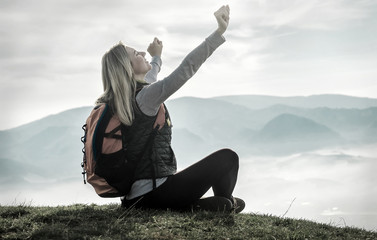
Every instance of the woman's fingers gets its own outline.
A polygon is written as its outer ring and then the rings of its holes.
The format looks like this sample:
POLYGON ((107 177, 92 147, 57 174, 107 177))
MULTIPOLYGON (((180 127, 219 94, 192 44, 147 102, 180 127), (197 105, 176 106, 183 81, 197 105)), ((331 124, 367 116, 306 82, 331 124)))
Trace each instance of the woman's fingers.
POLYGON ((162 46, 162 41, 161 41, 156 37, 155 37, 152 43, 150 43, 147 49, 147 50, 153 58, 153 56, 161 56, 163 45, 162 46))
POLYGON ((229 23, 230 7, 227 5, 219 8, 214 14, 218 23, 218 30, 222 35, 226 30, 227 28, 229 23))
POLYGON ((225 19, 225 18, 229 19, 230 12, 230 8, 229 5, 225 5, 227 6, 223 6, 218 9, 215 13, 216 18, 217 17, 221 17, 225 19))
POLYGON ((156 37, 155 36, 153 43, 155 44, 162 45, 162 41, 161 41, 156 37))

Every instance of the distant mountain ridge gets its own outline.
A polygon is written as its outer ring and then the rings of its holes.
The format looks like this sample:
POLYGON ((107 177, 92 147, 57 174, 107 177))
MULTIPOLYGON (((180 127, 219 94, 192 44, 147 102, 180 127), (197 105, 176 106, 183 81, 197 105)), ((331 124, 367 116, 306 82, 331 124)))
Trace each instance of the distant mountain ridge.
POLYGON ((317 123, 309 119, 290 114, 281 114, 267 123, 259 133, 257 136, 265 141, 274 141, 272 142, 281 141, 294 140, 301 141, 303 140, 308 141, 312 141, 316 138, 325 139, 334 138, 339 138, 339 135, 327 127, 323 125, 317 123))
MULTIPOLYGON (((173 148, 181 165, 187 165, 190 159, 198 159, 212 151, 225 147, 234 148, 241 156, 254 155, 284 155, 344 144, 357 144, 377 142, 377 99, 365 99, 334 95, 308 97, 305 101, 293 106, 294 102, 304 98, 299 97, 285 98, 262 96, 229 96, 206 99, 187 97, 169 100, 166 104, 171 116, 173 127, 173 148), (338 101, 342 98, 351 108, 339 102, 335 104, 330 101, 338 101), (257 103, 249 103, 250 99, 259 99, 257 103), (321 107, 314 107, 313 101, 317 101, 321 107), (258 105, 265 108, 251 108, 258 105)), ((44 178, 60 178, 76 176, 80 173, 80 164, 82 157, 81 150, 83 146, 80 139, 83 134, 82 127, 93 107, 82 107, 69 110, 11 129, 0 132, 0 167, 1 171, 0 182, 9 182, 12 178, 38 174, 44 178), (61 174, 54 174, 57 166, 61 174)))
POLYGON ((266 124, 261 130, 256 133, 252 139, 255 145, 249 149, 255 153, 259 153, 273 155, 283 155, 292 153, 309 151, 315 149, 326 148, 342 144, 345 140, 336 132, 329 128, 310 119, 296 115, 284 113, 274 118, 266 124))
POLYGON ((274 96, 258 95, 236 95, 216 97, 212 99, 224 101, 235 104, 241 105, 247 107, 251 109, 261 109, 273 106, 279 104, 293 107, 304 108, 318 108, 322 107, 335 108, 355 108, 362 109, 377 106, 377 98, 367 98, 350 96, 335 94, 324 94, 320 95, 303 96, 283 97, 274 96))

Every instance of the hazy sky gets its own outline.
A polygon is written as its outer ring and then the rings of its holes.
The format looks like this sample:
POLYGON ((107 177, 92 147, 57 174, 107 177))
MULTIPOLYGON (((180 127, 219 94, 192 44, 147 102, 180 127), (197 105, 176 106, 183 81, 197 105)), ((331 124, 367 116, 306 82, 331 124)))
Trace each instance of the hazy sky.
POLYGON ((377 0, 333 0, 329 1, 315 0, 229 0, 223 3, 216 0, 165 1, 127 0, 108 1, 102 0, 61 1, 47 0, 0 0, 0 103, 1 110, 0 129, 7 129, 63 110, 92 104, 101 93, 102 87, 100 72, 102 55, 112 46, 120 41, 139 50, 144 50, 156 35, 163 41, 163 69, 159 76, 163 78, 178 66, 185 55, 216 29, 216 21, 212 14, 222 4, 230 4, 231 16, 229 29, 225 34, 227 42, 219 48, 194 78, 172 97, 189 96, 206 97, 239 94, 260 94, 284 96, 332 93, 377 98, 377 0))

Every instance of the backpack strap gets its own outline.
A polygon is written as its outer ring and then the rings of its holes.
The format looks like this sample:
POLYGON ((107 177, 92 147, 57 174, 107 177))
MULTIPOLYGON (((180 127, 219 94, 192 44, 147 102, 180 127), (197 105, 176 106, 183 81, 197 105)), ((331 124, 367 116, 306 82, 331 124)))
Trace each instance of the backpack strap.
MULTIPOLYGON (((122 124, 121 124, 115 128, 111 131, 107 133, 104 133, 104 137, 109 138, 122 139, 122 136, 118 134, 114 134, 117 132, 122 129, 122 124)), ((123 133, 122 134, 123 136, 123 133)))
POLYGON ((105 108, 100 117, 93 135, 93 141, 92 145, 94 160, 97 161, 97 160, 100 156, 102 151, 103 139, 108 123, 109 123, 112 116, 111 112, 108 105, 106 104, 105 103, 105 108))
POLYGON ((151 139, 149 139, 146 147, 148 147, 150 148, 149 152, 150 150, 149 156, 151 160, 152 168, 152 173, 153 185, 153 189, 156 189, 156 171, 154 163, 153 165, 153 160, 151 156, 152 155, 153 147, 154 140, 158 132, 159 126, 158 124, 154 130, 153 128, 153 130, 150 137, 149 138, 151 139))
POLYGON ((150 158, 151 162, 152 170, 151 175, 152 173, 153 185, 153 189, 156 189, 156 172, 155 165, 154 165, 152 157, 151 157, 153 149, 154 141, 155 138, 157 134, 159 126, 157 126, 157 127, 153 129, 148 139, 144 149, 143 153, 140 158, 140 160, 146 155, 150 158))
POLYGON ((87 135, 87 124, 84 124, 82 127, 83 132, 84 130, 84 136, 81 137, 81 141, 84 145, 82 149, 83 156, 83 160, 81 164, 82 170, 82 172, 84 184, 86 184, 86 175, 87 173, 85 167, 87 163, 85 146, 87 135))
POLYGON ((122 140, 122 148, 125 153, 127 150, 127 143, 126 145, 128 138, 129 134, 127 134, 127 130, 128 131, 130 127, 128 126, 126 126, 122 124, 120 127, 121 127, 121 130, 122 136, 120 136, 122 140))

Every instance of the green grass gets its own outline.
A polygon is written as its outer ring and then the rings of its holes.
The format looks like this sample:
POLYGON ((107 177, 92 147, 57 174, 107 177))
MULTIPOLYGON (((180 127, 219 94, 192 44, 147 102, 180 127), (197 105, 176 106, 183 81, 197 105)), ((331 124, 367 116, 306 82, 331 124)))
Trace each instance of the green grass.
POLYGON ((372 232, 361 229, 348 227, 343 228, 301 220, 263 215, 249 214, 228 214, 203 212, 185 213, 151 210, 139 210, 135 209, 127 210, 121 208, 117 205, 74 205, 70 206, 52 207, 0 206, 0 239, 293 239, 377 239, 377 232, 372 232))

